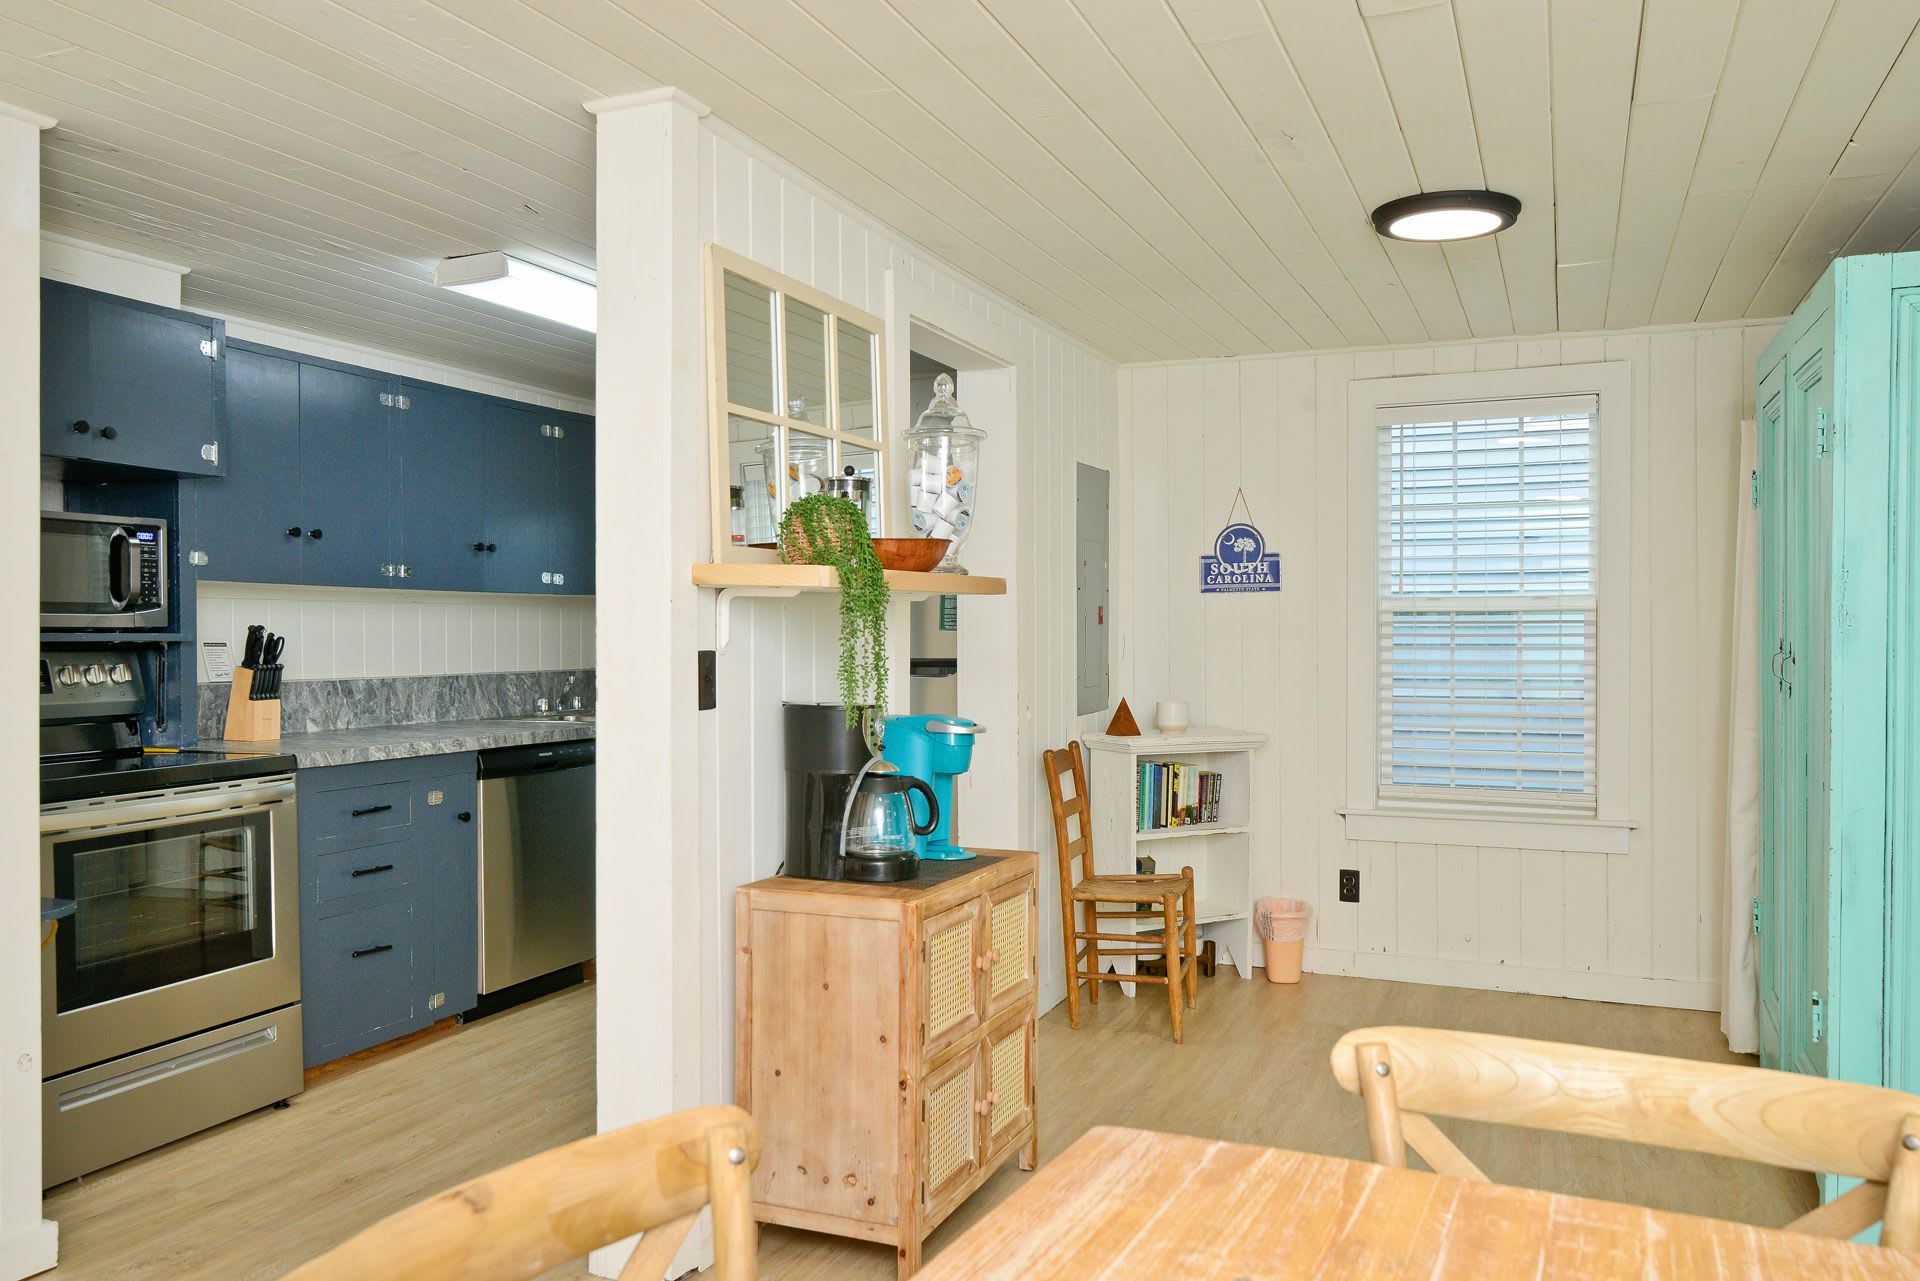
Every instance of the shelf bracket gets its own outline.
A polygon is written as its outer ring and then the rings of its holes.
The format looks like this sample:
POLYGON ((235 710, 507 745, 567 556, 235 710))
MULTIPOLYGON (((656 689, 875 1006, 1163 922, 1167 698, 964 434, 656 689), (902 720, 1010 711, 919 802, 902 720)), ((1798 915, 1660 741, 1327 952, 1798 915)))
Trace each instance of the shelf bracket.
POLYGON ((785 599, 799 596, 801 589, 796 587, 757 586, 724 587, 717 591, 715 609, 715 646, 717 652, 725 652, 729 646, 731 629, 731 605, 735 598, 763 599, 772 598, 785 599))

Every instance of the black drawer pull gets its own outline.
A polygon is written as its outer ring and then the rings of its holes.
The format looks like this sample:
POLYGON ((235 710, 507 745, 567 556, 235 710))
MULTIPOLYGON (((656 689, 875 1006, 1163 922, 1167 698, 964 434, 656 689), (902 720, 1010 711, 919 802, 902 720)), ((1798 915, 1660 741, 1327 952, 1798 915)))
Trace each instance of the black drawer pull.
POLYGON ((351 951, 352 958, 358 958, 394 950, 392 944, 381 944, 368 948, 351 951))
POLYGON ((391 804, 382 804, 369 807, 355 809, 351 811, 351 817, 357 818, 390 811, 394 808, 391 804))
POLYGON ((351 872, 351 876, 354 878, 386 872, 393 870, 395 865, 389 863, 356 869, 351 872))

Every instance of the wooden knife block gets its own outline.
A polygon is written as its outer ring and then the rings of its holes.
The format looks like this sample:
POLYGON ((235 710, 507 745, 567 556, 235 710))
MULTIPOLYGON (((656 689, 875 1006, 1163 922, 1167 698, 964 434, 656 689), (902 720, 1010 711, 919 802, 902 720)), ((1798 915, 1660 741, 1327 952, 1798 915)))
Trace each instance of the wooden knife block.
POLYGON ((281 733, 281 705, 278 699, 254 700, 250 696, 256 673, 254 669, 242 667, 235 669, 223 738, 230 741, 254 742, 277 741, 281 733))

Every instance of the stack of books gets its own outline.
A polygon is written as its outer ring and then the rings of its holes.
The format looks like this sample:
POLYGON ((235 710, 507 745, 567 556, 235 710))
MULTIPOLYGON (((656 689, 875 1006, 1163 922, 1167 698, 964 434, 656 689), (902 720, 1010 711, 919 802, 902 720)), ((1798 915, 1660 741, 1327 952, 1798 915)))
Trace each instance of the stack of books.
POLYGON ((1143 832, 1190 825, 1217 824, 1221 821, 1221 774, 1189 763, 1140 761, 1137 791, 1137 829, 1143 832))

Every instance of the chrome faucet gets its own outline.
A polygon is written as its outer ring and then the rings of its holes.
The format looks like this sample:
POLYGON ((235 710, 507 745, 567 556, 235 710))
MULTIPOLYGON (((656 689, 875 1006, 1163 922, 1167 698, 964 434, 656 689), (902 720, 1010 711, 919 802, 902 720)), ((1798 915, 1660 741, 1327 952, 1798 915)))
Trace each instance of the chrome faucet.
POLYGON ((550 699, 542 695, 535 700, 536 714, 545 715, 549 713, 551 709, 550 699))

